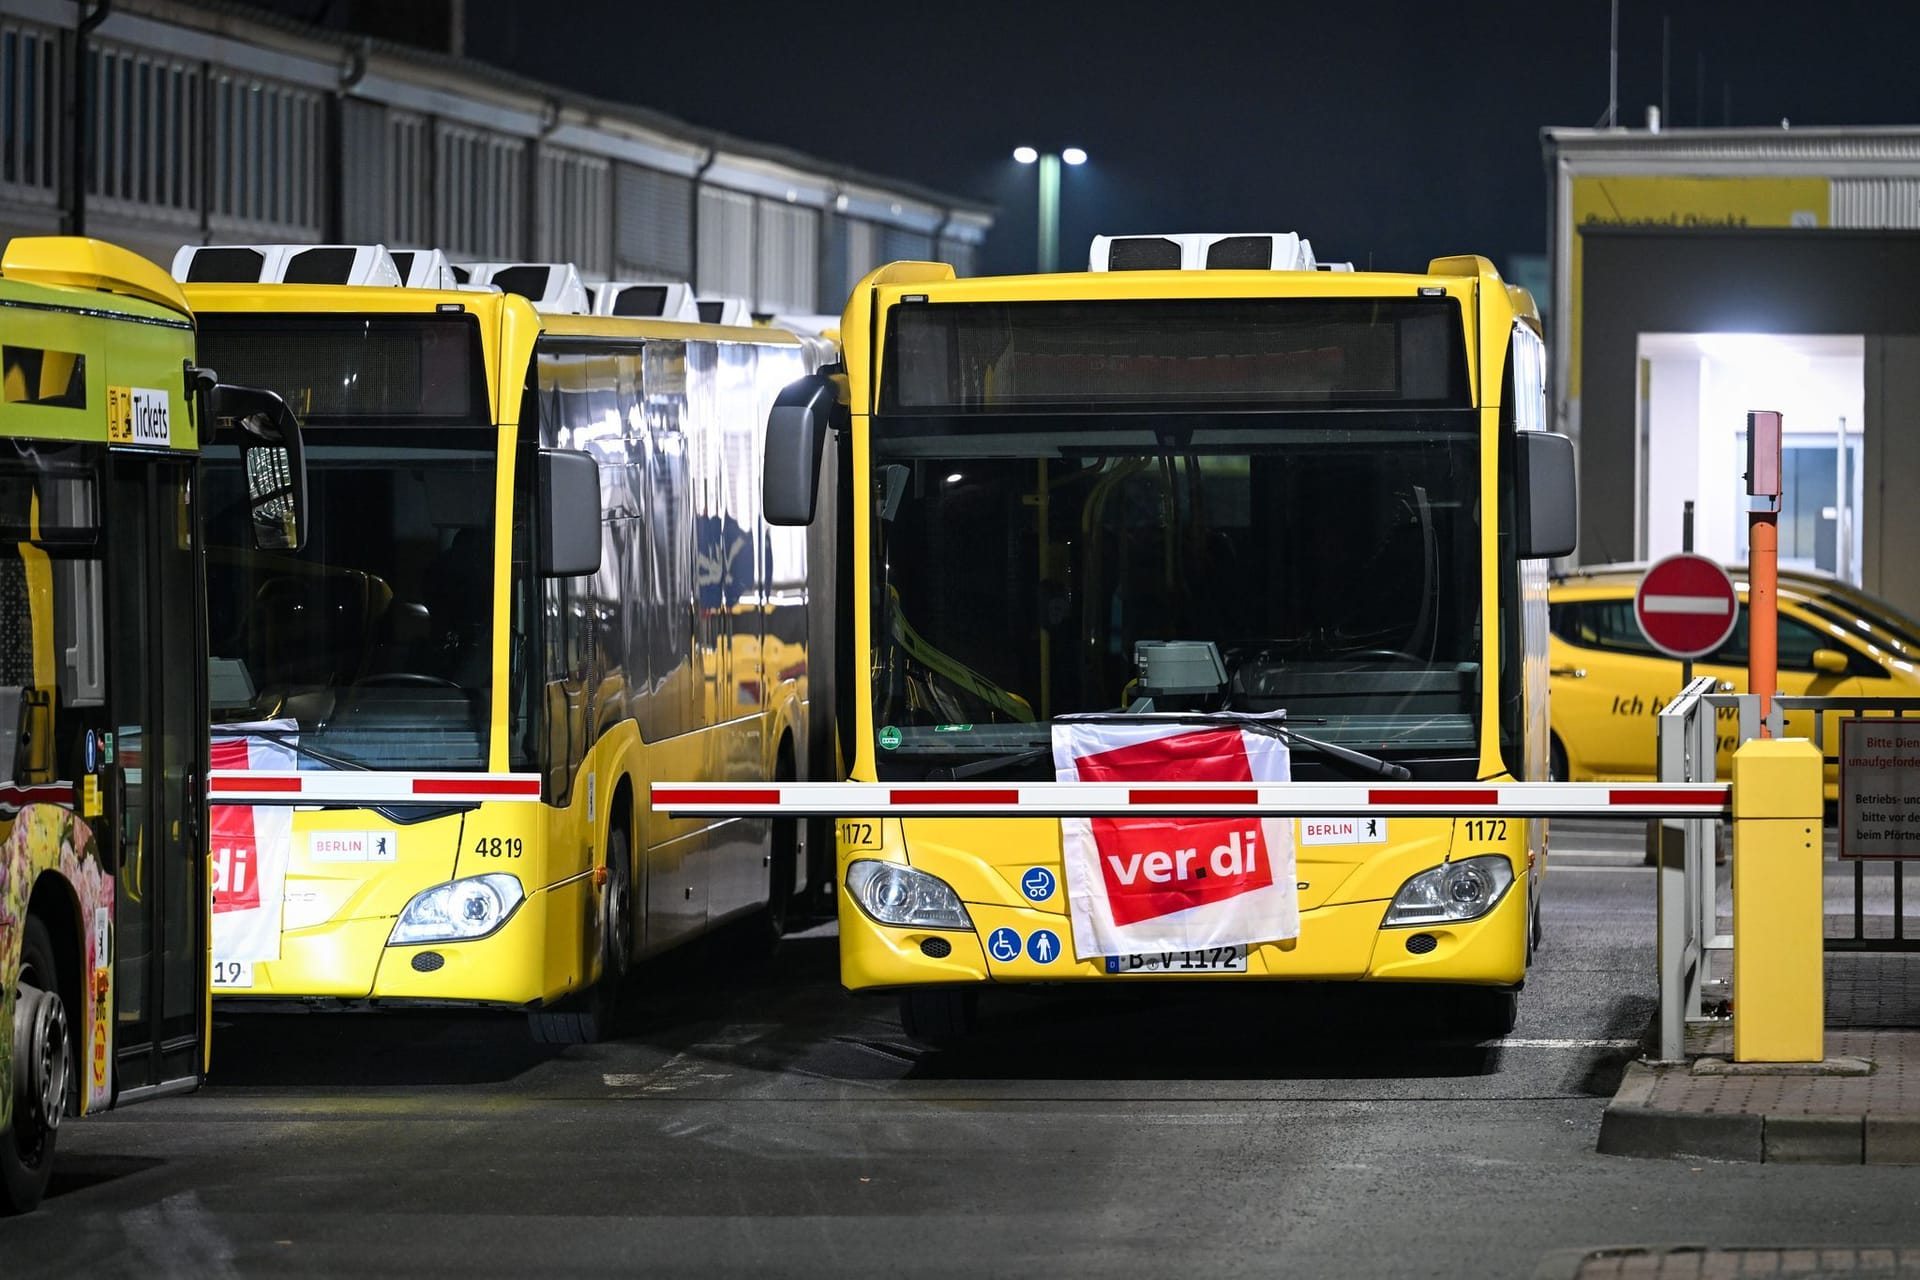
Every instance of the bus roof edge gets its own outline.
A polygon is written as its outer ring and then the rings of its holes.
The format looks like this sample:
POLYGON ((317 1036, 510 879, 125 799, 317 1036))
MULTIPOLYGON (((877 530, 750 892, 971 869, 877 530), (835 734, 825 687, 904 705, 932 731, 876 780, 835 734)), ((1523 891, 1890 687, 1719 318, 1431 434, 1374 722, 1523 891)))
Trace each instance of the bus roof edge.
POLYGON ((0 277, 33 283, 108 291, 154 303, 188 316, 190 312, 184 294, 165 270, 140 255, 100 240, 70 236, 13 237, 0 257, 0 277))

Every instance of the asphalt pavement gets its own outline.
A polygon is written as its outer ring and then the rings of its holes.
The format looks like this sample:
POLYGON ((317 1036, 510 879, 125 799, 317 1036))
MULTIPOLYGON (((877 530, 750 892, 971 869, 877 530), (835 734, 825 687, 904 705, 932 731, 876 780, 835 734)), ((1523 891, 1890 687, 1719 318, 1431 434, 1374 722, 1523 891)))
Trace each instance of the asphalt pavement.
POLYGON ((1262 985, 993 992, 981 1034, 961 1051, 923 1051, 904 1040, 890 1001, 854 998, 838 988, 831 926, 789 939, 771 965, 752 963, 746 941, 724 936, 643 970, 647 988, 625 1039, 566 1051, 530 1044, 520 1023, 490 1017, 399 1015, 247 1018, 217 1027, 214 1083, 196 1095, 146 1104, 66 1127, 54 1193, 36 1216, 0 1223, 0 1275, 240 1275, 1547 1276, 1597 1274, 1624 1259, 1774 1258, 1773 1249, 1895 1250, 1920 1246, 1920 1170, 1623 1159, 1595 1152, 1602 1111, 1640 1047, 1654 1010, 1653 881, 1634 847, 1574 831, 1557 831, 1545 934, 1513 1036, 1486 1046, 1436 1036, 1422 1001, 1391 990, 1262 985))

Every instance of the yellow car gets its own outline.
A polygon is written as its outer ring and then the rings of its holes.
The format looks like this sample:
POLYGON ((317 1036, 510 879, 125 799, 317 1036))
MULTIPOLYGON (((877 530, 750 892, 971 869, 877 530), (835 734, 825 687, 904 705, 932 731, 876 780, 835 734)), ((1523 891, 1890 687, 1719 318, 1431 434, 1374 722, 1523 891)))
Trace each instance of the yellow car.
MULTIPOLYGON (((1598 566, 1555 579, 1550 588, 1551 766, 1554 778, 1573 781, 1648 780, 1658 776, 1656 714, 1681 688, 1681 662, 1657 651, 1642 634, 1634 616, 1633 598, 1645 568, 1639 566, 1598 566)), ((1779 576, 1778 687, 1781 694, 1833 697, 1920 697, 1920 672, 1907 624, 1896 607, 1831 578, 1788 570, 1779 576)), ((1747 690, 1748 631, 1746 574, 1736 567, 1733 577, 1743 606, 1732 633, 1717 651, 1694 662, 1694 675, 1715 677, 1732 693, 1747 690)), ((1721 731, 1719 770, 1726 777, 1738 729, 1729 719, 1721 731)), ((1813 737, 1810 714, 1788 715, 1787 735, 1813 737)), ((1824 742, 1832 752, 1837 716, 1829 714, 1824 742)), ((1828 797, 1835 793, 1834 770, 1828 766, 1828 797)))

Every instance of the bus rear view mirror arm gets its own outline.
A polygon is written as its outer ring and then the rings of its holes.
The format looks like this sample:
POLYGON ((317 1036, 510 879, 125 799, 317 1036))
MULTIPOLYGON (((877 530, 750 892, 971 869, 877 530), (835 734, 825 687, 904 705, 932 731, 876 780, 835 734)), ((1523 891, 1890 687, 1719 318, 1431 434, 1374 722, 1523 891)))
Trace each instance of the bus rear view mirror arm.
POLYGON ((573 450, 542 449, 537 456, 540 512, 539 573, 546 578, 589 576, 600 570, 602 546, 600 481, 598 463, 589 454, 573 450))
POLYGON ((763 485, 763 507, 768 523, 778 526, 807 526, 813 521, 819 490, 819 472, 825 444, 838 403, 838 391, 831 377, 816 372, 794 381, 781 391, 768 416, 763 485))
POLYGON ((1516 517, 1517 555, 1520 559, 1553 558, 1572 554, 1578 541, 1578 494, 1573 443, 1567 436, 1549 432, 1521 431, 1515 434, 1516 517))

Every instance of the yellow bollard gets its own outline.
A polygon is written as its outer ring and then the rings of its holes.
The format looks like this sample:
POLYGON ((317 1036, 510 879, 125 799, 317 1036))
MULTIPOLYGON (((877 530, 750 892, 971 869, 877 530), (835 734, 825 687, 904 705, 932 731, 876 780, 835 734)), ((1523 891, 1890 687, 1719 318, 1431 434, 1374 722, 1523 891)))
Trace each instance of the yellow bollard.
POLYGON ((1823 998, 1824 918, 1822 856, 1823 764, 1819 750, 1805 739, 1749 741, 1734 753, 1732 791, 1733 826, 1734 1058, 1736 1062, 1818 1062, 1824 1058, 1823 998))

